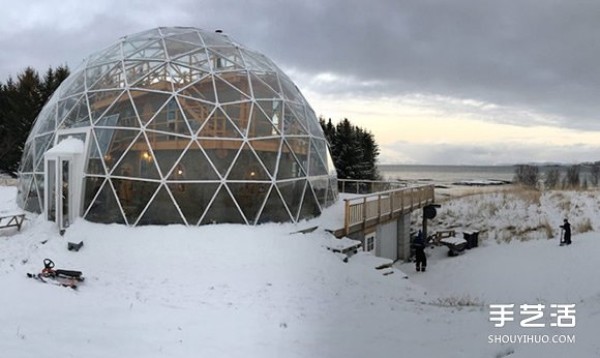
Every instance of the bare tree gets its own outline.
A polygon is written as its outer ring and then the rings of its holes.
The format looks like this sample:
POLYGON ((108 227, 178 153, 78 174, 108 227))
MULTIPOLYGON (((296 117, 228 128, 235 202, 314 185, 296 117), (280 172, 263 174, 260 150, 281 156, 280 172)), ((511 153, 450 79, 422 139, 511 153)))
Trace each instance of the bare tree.
POLYGON ((580 187, 580 165, 576 164, 578 165, 573 165, 567 168, 566 178, 567 184, 570 188, 576 188, 580 187))
POLYGON ((514 181, 523 185, 531 187, 536 187, 540 176, 538 167, 533 165, 517 165, 515 169, 515 176, 514 181))
POLYGON ((557 188, 558 185, 560 180, 560 172, 558 168, 559 167, 551 167, 546 173, 544 182, 545 188, 549 189, 553 189, 557 188))
POLYGON ((599 161, 592 163, 591 170, 591 174, 590 181, 593 186, 598 186, 600 181, 600 161, 599 161))

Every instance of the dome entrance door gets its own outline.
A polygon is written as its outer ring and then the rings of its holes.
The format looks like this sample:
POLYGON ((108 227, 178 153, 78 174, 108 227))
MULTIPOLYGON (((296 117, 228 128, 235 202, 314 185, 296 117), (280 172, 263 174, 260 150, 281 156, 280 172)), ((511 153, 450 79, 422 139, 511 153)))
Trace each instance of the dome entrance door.
POLYGON ((82 162, 87 144, 88 133, 83 131, 78 133, 58 133, 56 143, 56 145, 44 154, 45 172, 45 192, 44 201, 45 213, 47 220, 56 222, 61 234, 68 228, 75 218, 81 215, 81 193, 83 178, 82 162))

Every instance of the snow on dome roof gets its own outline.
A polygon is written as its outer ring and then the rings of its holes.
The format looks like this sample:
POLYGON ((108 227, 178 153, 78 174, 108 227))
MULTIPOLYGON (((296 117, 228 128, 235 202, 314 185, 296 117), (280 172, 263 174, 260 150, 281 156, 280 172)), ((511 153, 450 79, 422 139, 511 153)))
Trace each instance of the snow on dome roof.
POLYGON ((61 85, 40 113, 26 143, 20 169, 19 203, 25 210, 43 211, 44 153, 54 146, 62 131, 81 131, 86 150, 83 179, 81 216, 91 221, 124 223, 130 225, 181 223, 191 225, 225 222, 255 224, 270 221, 295 221, 317 215, 337 199, 336 174, 324 135, 314 112, 293 82, 266 56, 232 41, 227 35, 188 27, 162 27, 122 37, 115 43, 91 55, 61 85))

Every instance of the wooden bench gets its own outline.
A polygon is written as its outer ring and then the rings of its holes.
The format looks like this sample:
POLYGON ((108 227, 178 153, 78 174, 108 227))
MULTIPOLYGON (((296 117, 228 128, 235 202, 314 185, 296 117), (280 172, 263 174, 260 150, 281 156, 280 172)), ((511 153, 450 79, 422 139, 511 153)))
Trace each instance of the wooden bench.
POLYGON ((431 243, 435 244, 436 245, 441 245, 441 239, 453 237, 457 236, 455 230, 447 230, 445 231, 439 231, 430 236, 431 238, 431 243))
POLYGON ((17 227, 20 232, 20 230, 23 222, 25 218, 25 214, 23 213, 0 213, 0 229, 13 227, 17 227))

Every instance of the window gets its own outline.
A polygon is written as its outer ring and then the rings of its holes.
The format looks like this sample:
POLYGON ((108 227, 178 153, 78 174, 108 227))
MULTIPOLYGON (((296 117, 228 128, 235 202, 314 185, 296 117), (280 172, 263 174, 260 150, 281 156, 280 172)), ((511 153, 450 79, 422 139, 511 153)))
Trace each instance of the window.
POLYGON ((172 100, 168 102, 167 107, 166 119, 169 122, 175 121, 177 116, 177 103, 174 99, 170 99, 172 100))
POLYGON ((376 235, 375 233, 372 233, 365 235, 364 244, 364 251, 369 252, 374 251, 375 249, 375 241, 376 235))

